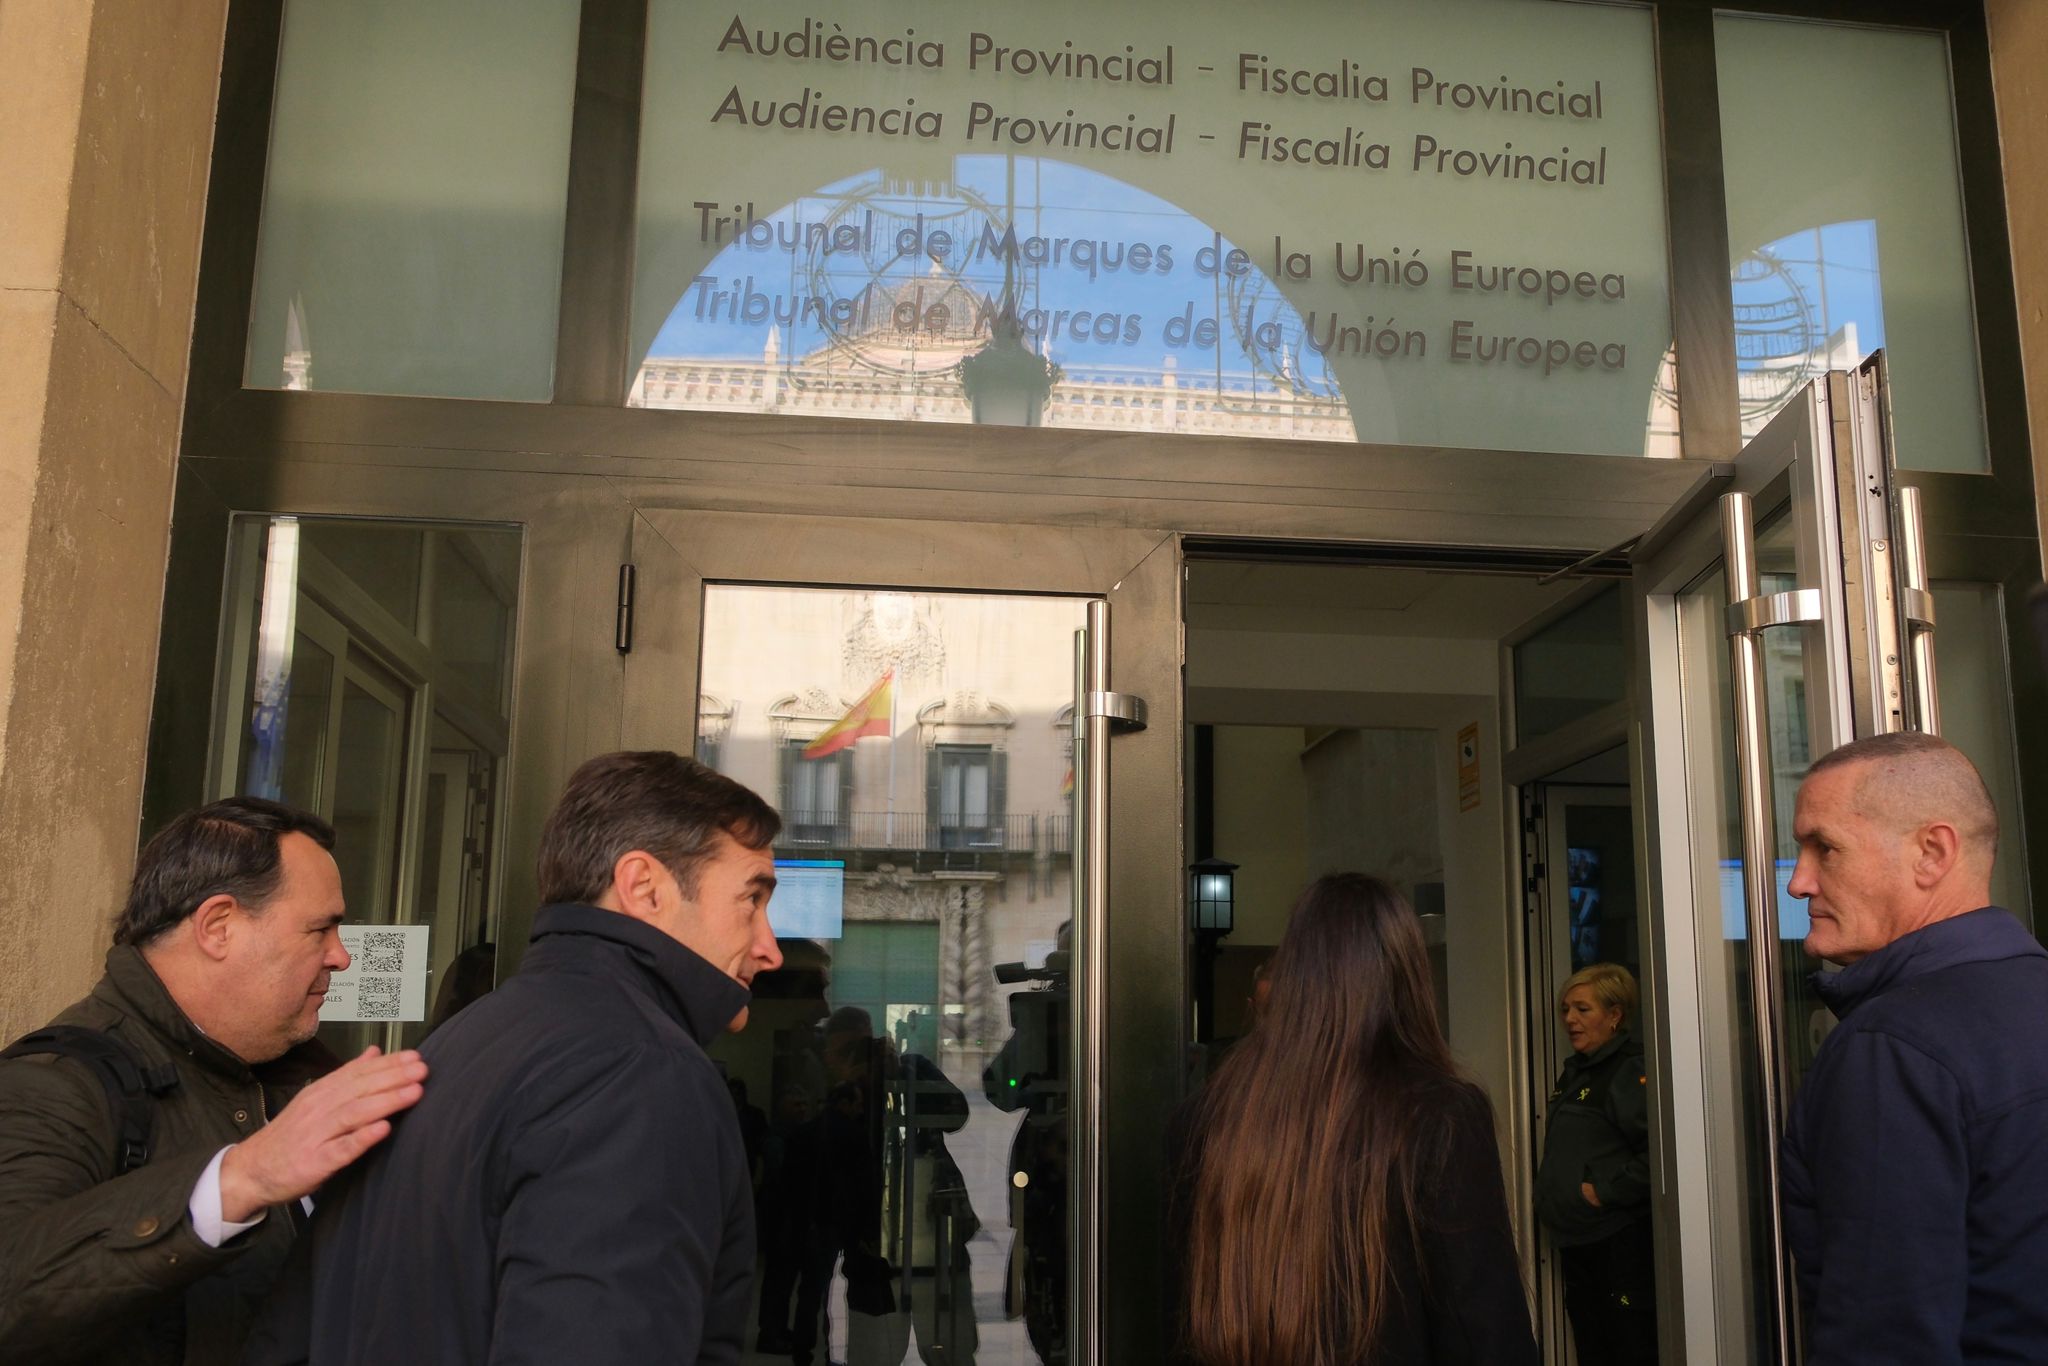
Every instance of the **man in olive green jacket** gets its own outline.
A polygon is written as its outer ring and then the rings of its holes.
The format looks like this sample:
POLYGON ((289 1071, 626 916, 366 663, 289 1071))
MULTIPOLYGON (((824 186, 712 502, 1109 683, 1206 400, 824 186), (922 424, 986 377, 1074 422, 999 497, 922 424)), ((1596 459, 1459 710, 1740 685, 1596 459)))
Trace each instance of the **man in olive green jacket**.
POLYGON ((208 1366, 236 1361, 250 1320, 281 1267, 297 1221, 320 1184, 390 1132, 389 1117, 418 1099, 426 1068, 415 1053, 366 1055, 330 1072, 313 1040, 329 976, 350 962, 337 934, 344 910, 330 827, 313 816, 258 799, 230 799, 179 817, 144 848, 100 983, 51 1023, 92 1029, 120 1043, 137 1066, 172 1084, 149 1100, 148 1160, 123 1172, 121 1121, 95 1063, 44 1052, 0 1062, 0 1361, 208 1366))

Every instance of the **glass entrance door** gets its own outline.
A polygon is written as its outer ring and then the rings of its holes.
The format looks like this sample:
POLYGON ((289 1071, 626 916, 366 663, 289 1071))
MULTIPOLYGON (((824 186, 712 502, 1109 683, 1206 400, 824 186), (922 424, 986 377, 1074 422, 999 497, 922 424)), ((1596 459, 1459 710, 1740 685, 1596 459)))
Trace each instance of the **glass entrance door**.
POLYGON ((1638 560, 1637 585, 1647 662, 1653 889, 1662 907, 1658 952, 1669 1020, 1697 1020, 1697 1034, 1674 1027, 1662 1061, 1671 1077, 1666 1208, 1688 1232, 1663 1283, 1684 1314, 1667 1316, 1665 1347, 1672 1360, 1788 1363, 1797 1359, 1798 1313, 1781 1231, 1776 1145, 1787 1105, 1832 1020, 1808 987, 1804 906, 1786 893, 1794 858, 1793 797, 1809 762, 1852 738, 1896 729, 1937 729, 1930 635, 1933 614, 1918 567, 1913 491, 1894 488, 1886 446, 1882 361, 1875 358, 1856 373, 1834 373, 1808 387, 1745 451, 1726 490, 1638 560))
POLYGON ((1075 1077, 1074 978, 1088 966, 1086 936, 1078 939, 1074 640, 1085 621, 1084 599, 712 583, 704 589, 697 756, 762 793, 786 816, 771 914, 786 966, 758 980, 750 1028, 715 1045, 752 1151, 762 1261, 753 1359, 897 1366, 907 1360, 1012 1366, 1068 1360, 1075 1077))
POLYGON ((1181 938, 1176 820, 1178 545, 1170 538, 917 523, 783 519, 766 539, 756 519, 647 508, 634 526, 636 618, 626 656, 624 744, 684 748, 764 794, 785 816, 776 852, 781 884, 770 908, 785 965, 757 979, 750 1026, 715 1046, 754 1157, 762 1254, 747 1362, 1089 1364, 1157 1355, 1159 1138, 1179 1086, 1181 938))

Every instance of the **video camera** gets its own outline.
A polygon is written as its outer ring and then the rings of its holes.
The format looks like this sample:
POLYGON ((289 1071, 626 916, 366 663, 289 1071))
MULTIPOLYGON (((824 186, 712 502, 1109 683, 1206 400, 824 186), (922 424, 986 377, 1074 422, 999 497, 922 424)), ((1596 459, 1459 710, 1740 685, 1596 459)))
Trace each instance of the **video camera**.
POLYGON ((983 1071, 984 1095, 999 1109, 1010 1113, 1023 1108, 1040 1115, 1055 1107, 1064 1110, 1066 1059, 1071 994, 1069 988, 1070 952, 1054 951, 1039 968, 1020 962, 997 964, 992 971, 1000 984, 1037 983, 1039 987, 1010 995, 1011 1037, 983 1071))

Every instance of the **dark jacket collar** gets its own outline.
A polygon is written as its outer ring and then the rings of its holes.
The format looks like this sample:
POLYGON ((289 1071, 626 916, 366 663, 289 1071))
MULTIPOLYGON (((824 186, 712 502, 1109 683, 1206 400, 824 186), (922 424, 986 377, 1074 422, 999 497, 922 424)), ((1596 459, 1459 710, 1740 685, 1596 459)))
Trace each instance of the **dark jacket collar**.
POLYGON ((1911 979, 1958 965, 2048 954, 2010 913, 1997 906, 1989 906, 1920 928, 1836 973, 1819 972, 1811 976, 1816 993, 1842 1019, 1864 1002, 1911 979))
POLYGON ((1583 1054, 1573 1051, 1565 1061, 1565 1070, 1570 1071, 1593 1067, 1624 1052, 1641 1052, 1641 1046, 1633 1037, 1629 1029, 1623 1027, 1607 1042, 1590 1054, 1583 1054))
POLYGON ((93 993, 156 1033, 174 1050, 190 1056, 208 1069, 244 1081, 252 1075, 250 1066, 232 1051, 212 1040, 192 1022, 138 948, 131 945, 115 945, 107 952, 105 977, 93 993))
POLYGON ((188 1016, 138 948, 117 944, 108 951, 105 975, 92 994, 125 1015, 140 1022, 175 1053, 183 1053, 206 1070, 242 1085, 254 1080, 286 1094, 334 1069, 341 1061, 317 1038, 297 1045, 282 1056, 252 1065, 204 1033, 188 1016))
POLYGON ((691 950, 660 931, 627 915, 581 904, 563 903, 543 907, 536 916, 531 938, 537 946, 545 938, 580 936, 619 944, 655 984, 665 1009, 703 1046, 708 1047, 750 1001, 750 991, 691 950))

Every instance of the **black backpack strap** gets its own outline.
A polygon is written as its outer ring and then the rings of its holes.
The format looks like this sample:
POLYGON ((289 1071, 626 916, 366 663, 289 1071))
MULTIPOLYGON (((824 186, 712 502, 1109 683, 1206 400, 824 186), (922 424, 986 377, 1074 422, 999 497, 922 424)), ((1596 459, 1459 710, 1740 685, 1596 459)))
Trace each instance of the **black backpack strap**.
POLYGON ((127 1046, 109 1033, 81 1026, 51 1025, 25 1036, 0 1052, 0 1058, 16 1058, 34 1054, 52 1054, 81 1060, 99 1077, 117 1125, 116 1176, 137 1169, 149 1161, 155 1099, 178 1085, 177 1071, 169 1064, 151 1067, 140 1062, 127 1046))

